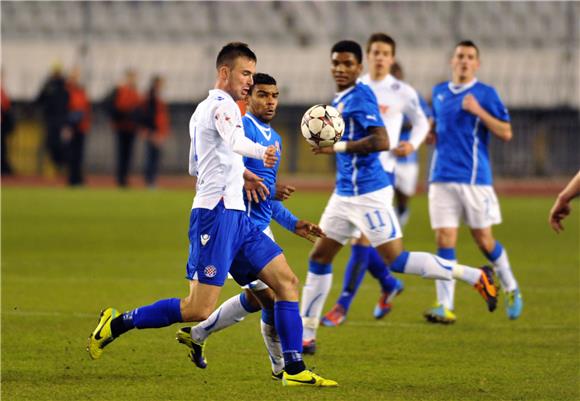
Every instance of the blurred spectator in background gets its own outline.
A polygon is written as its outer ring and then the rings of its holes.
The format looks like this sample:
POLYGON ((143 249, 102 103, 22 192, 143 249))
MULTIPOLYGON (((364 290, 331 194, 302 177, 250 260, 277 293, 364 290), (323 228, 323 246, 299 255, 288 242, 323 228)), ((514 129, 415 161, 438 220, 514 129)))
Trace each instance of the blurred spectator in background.
POLYGON ((162 76, 153 76, 150 87, 143 105, 143 128, 146 138, 146 157, 144 173, 145 181, 146 185, 151 188, 155 187, 155 183, 159 168, 162 146, 169 134, 169 125, 170 127, 169 117, 166 105, 161 96, 161 92, 164 82, 162 76))
POLYGON ((128 184, 128 176, 136 137, 140 119, 140 114, 141 98, 137 91, 136 82, 136 72, 131 69, 126 71, 124 82, 115 88, 106 99, 106 106, 110 114, 117 139, 117 163, 116 174, 117 184, 121 187, 126 187, 128 184))
POLYGON ((0 84, 1 102, 1 145, 1 175, 12 175, 13 171, 8 159, 7 137, 14 131, 15 123, 10 100, 5 90, 3 80, 3 72, 0 84))
POLYGON ((91 108, 84 88, 80 83, 80 68, 74 67, 71 71, 68 77, 67 86, 69 97, 67 126, 63 137, 66 147, 66 157, 68 164, 68 183, 72 186, 79 186, 83 184, 84 180, 82 167, 84 156, 85 138, 90 128, 91 108))
POLYGON ((53 163, 58 170, 62 168, 65 161, 61 135, 67 121, 68 113, 69 96, 67 91, 65 78, 62 72, 62 66, 58 63, 53 66, 51 74, 45 82, 36 100, 38 104, 42 107, 44 119, 46 135, 45 140, 45 146, 53 163))

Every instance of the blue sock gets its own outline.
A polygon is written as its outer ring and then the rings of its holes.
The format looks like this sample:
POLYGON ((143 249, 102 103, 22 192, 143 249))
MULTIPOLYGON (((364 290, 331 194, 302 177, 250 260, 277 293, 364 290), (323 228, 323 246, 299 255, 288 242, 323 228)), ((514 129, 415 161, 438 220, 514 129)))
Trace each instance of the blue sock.
POLYGON ((494 248, 490 253, 486 252, 484 252, 484 254, 489 261, 493 263, 500 257, 504 249, 502 245, 497 239, 494 248))
POLYGON ((151 305, 140 307, 123 315, 125 324, 133 324, 133 326, 139 329, 150 328, 158 328, 168 326, 177 322, 182 322, 182 318, 180 308, 180 298, 172 298, 170 299, 161 300, 151 305), (126 314, 128 318, 124 318, 126 314))
POLYGON ((395 288, 397 283, 397 279, 392 275, 389 268, 384 262, 382 258, 378 252, 375 248, 371 248, 369 254, 369 258, 368 269, 372 276, 380 282, 381 288, 383 292, 391 292, 395 288))
POLYGON ((310 260, 309 261, 309 272, 319 275, 323 275, 332 273, 332 265, 330 264, 323 264, 310 260))
POLYGON ((261 319, 264 323, 275 327, 275 314, 274 309, 262 309, 261 319))
POLYGON ((247 293, 243 292, 240 295, 240 302, 242 306, 246 311, 250 313, 254 313, 260 310, 262 308, 258 307, 254 307, 247 299, 246 294, 247 293))
POLYGON ((455 248, 438 248, 437 255, 438 256, 444 259, 452 261, 453 260, 457 260, 455 248))
POLYGON ((299 306, 298 302, 284 301, 277 301, 274 306, 275 327, 280 338, 285 364, 285 370, 290 374, 296 374, 305 369, 302 359, 302 338, 303 330, 302 321, 299 312, 299 306), (288 369, 292 370, 289 373, 288 369))
POLYGON ((368 263, 370 247, 358 245, 352 245, 351 251, 351 255, 346 267, 343 283, 343 287, 341 295, 337 302, 344 307, 347 312, 365 275, 368 263))

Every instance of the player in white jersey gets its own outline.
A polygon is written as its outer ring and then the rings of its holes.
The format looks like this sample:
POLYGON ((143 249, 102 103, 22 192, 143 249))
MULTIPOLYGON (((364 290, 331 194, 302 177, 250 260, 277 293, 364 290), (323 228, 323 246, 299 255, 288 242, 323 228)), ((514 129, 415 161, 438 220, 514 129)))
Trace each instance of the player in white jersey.
MULTIPOLYGON (((492 136, 507 142, 513 137, 509 113, 494 88, 478 81, 475 75, 480 65, 479 50, 472 41, 462 41, 456 45, 451 61, 452 77, 451 81, 440 83, 433 88, 432 102, 435 126, 434 134, 435 150, 433 155, 429 183, 429 211, 432 228, 435 232, 439 256, 450 261, 456 261, 455 249, 460 221, 464 220, 480 250, 493 265, 507 298, 506 313, 510 319, 517 319, 522 312, 523 304, 520 288, 512 272, 506 249, 493 236, 492 225, 501 223, 501 215, 498 200, 492 185, 493 181, 487 146, 492 136)), ((431 322, 452 323, 456 320, 454 310, 454 282, 436 282, 437 303, 425 312, 426 319, 431 322)))
MULTIPOLYGON (((417 187, 419 172, 419 163, 417 151, 405 156, 398 156, 395 169, 395 203, 400 224, 404 227, 408 222, 410 215, 410 200, 415 195, 417 187)), ((404 118, 400 136, 400 141, 407 141, 410 137, 412 125, 409 119, 404 118)), ((431 109, 424 98, 418 93, 419 102, 424 113, 428 120, 430 126, 432 123, 432 114, 431 109)), ((400 80, 404 80, 404 72, 400 63, 396 62, 391 66, 391 74, 400 80)))
POLYGON ((305 353, 314 353, 316 333, 323 307, 332 283, 332 260, 349 239, 364 235, 378 252, 384 263, 389 265, 396 272, 419 275, 425 278, 449 280, 458 278, 474 286, 485 300, 490 311, 495 310, 496 294, 491 268, 486 266, 481 269, 455 264, 444 263, 442 259, 425 252, 409 252, 404 250, 401 231, 391 202, 393 190, 390 179, 379 161, 379 152, 389 149, 389 139, 379 112, 376 97, 368 86, 357 81, 362 69, 362 50, 358 43, 351 41, 340 41, 331 48, 331 71, 338 91, 332 103, 342 114, 345 121, 345 131, 340 141, 331 147, 312 148, 315 154, 336 154, 337 169, 336 188, 323 213, 320 225, 328 237, 317 239, 309 256, 309 270, 302 295, 301 313, 304 324, 303 346, 305 353))
MULTIPOLYGON (((406 83, 395 78, 390 72, 395 59, 396 44, 393 38, 383 33, 375 33, 370 36, 367 42, 367 56, 369 64, 369 72, 361 77, 360 81, 371 88, 377 100, 380 114, 389 136, 389 143, 393 145, 393 150, 380 152, 380 160, 391 181, 394 182, 395 167, 398 156, 406 156, 416 151, 427 135, 430 125, 422 110, 416 90, 406 83), (411 121, 412 127, 409 138, 403 142, 399 140, 404 117, 411 121)), ((362 236, 352 242, 351 256, 346 267, 342 292, 334 307, 325 315, 321 322, 325 326, 334 327, 343 323, 367 269, 380 282, 382 293, 373 312, 376 319, 382 318, 391 310, 393 298, 403 290, 403 283, 391 275, 380 256, 366 237, 362 236)), ((393 194, 390 190, 385 199, 386 204, 393 205, 393 194)))
MULTIPOLYGON (((205 345, 210 335, 242 321, 250 313, 262 311, 260 326, 272 368, 272 378, 280 381, 283 377, 284 361, 279 337, 275 329, 274 315, 275 293, 261 281, 257 280, 246 285, 242 293, 232 297, 223 303, 204 321, 193 327, 182 327, 177 334, 177 340, 190 345, 189 357, 196 366, 203 369, 207 367, 207 361, 205 357, 205 345)), ((266 168, 259 159, 244 158, 245 168, 257 175, 270 190, 270 196, 260 200, 257 196, 247 195, 245 199, 247 212, 253 223, 268 236, 275 240, 269 223, 274 220, 289 231, 313 242, 315 238, 324 234, 318 226, 305 220, 301 220, 294 216, 279 200, 287 199, 294 190, 291 186, 279 184, 277 178, 280 158, 273 168, 266 168)), ((247 111, 242 119, 246 137, 265 146, 272 144, 281 151, 283 147, 282 138, 270 124, 277 111, 279 92, 275 78, 263 73, 256 73, 253 78, 254 83, 247 98, 247 111)), ((241 259, 233 263, 245 263, 241 259)))
POLYGON ((265 167, 273 167, 277 159, 276 146, 261 146, 245 137, 240 111, 235 101, 246 97, 252 84, 257 58, 245 43, 234 42, 224 46, 219 53, 216 62, 217 75, 215 87, 209 91, 209 96, 198 105, 190 121, 190 145, 189 173, 197 176, 196 192, 191 213, 189 231, 189 256, 185 274, 191 285, 188 297, 167 299, 120 314, 113 307, 102 311, 98 325, 89 338, 88 353, 94 360, 100 357, 104 347, 128 330, 164 327, 177 322, 193 322, 205 320, 215 308, 220 292, 229 272, 239 284, 244 285, 259 278, 274 291, 276 299, 274 308, 276 329, 280 337, 285 365, 282 383, 289 386, 337 386, 336 382, 325 379, 307 370, 302 358, 301 336, 302 328, 298 306, 298 280, 287 263, 280 247, 248 219, 243 199, 244 171, 243 156, 263 160, 265 167), (241 259, 247 263, 232 263, 241 259))

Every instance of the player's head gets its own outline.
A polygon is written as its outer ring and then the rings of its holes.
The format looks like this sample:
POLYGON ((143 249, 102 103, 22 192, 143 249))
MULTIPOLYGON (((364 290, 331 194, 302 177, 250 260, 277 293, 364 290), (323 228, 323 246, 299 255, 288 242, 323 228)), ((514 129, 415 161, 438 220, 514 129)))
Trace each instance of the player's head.
POLYGON ((232 42, 224 46, 218 54, 216 61, 216 66, 218 74, 218 82, 215 86, 229 93, 236 101, 245 98, 248 93, 253 82, 252 77, 255 72, 256 67, 257 57, 247 44, 239 42, 232 42))
POLYGON ((331 71, 338 90, 341 91, 355 85, 358 78, 362 70, 362 50, 359 44, 356 42, 348 40, 344 40, 336 43, 331 50, 331 71))
POLYGON ((480 65, 479 50, 475 43, 469 40, 463 40, 456 45, 451 59, 451 65, 452 69, 453 81, 462 82, 470 82, 475 76, 475 74, 480 65))
POLYGON ((370 73, 373 78, 381 78, 389 74, 392 65, 395 61, 396 43, 392 37, 384 33, 374 33, 369 38, 367 42, 367 47, 366 49, 370 73))
POLYGON ((394 62, 391 67, 390 72, 396 79, 400 80, 404 80, 404 71, 400 63, 396 62, 394 62))
POLYGON ((253 77, 253 85, 247 98, 248 110, 251 113, 263 122, 268 123, 274 118, 277 109, 279 92, 276 81, 272 76, 264 73, 256 73, 253 77))

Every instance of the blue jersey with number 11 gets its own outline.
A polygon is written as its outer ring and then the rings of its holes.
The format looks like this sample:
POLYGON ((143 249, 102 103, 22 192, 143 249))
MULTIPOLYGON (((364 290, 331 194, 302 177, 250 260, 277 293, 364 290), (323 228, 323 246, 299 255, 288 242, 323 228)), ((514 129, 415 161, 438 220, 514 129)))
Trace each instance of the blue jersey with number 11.
MULTIPOLYGON (((337 170, 336 179, 336 194, 343 196, 356 196, 376 191, 392 184, 380 162, 378 151, 368 154, 346 153, 336 153, 337 170)), ((372 127, 384 127, 375 95, 367 85, 358 82, 356 85, 338 94, 331 104, 340 111, 345 123, 345 129, 341 141, 355 141, 369 136, 368 129, 372 127)))

